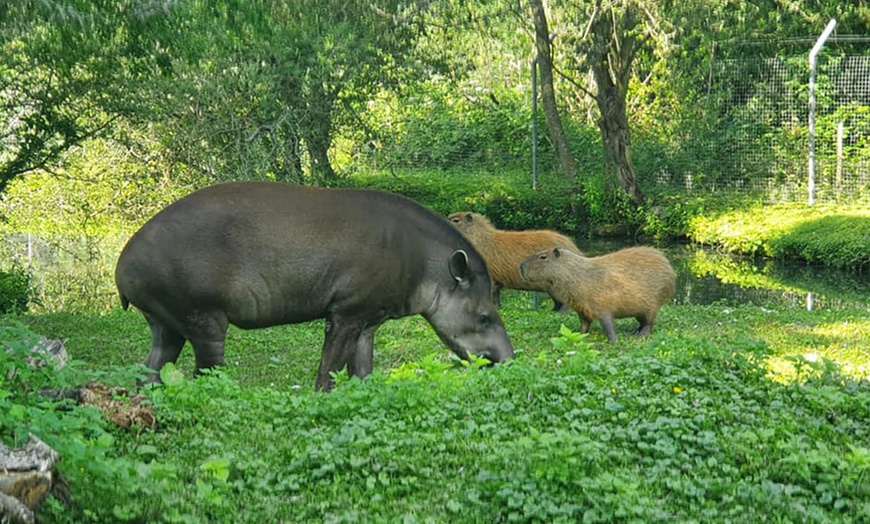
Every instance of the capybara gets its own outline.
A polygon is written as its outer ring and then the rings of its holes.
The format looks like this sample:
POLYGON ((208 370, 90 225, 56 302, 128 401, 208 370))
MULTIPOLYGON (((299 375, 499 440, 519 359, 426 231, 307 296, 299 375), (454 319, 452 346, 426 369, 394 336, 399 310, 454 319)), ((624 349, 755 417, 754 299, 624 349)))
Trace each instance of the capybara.
POLYGON ((637 334, 643 336, 651 334, 658 310, 670 301, 675 291, 676 276, 668 260, 659 250, 648 247, 632 247, 597 257, 586 257, 559 248, 543 251, 530 257, 521 264, 521 276, 530 283, 545 289, 557 299, 571 306, 578 314, 582 322, 582 331, 588 334, 591 321, 600 321, 610 342, 616 342, 618 338, 614 327, 614 319, 634 317, 641 323, 637 334))
MULTIPOLYGON (((460 212, 449 215, 450 220, 474 246, 485 259, 495 284, 495 304, 500 305, 500 289, 504 288, 534 291, 548 291, 539 285, 523 280, 520 275, 520 264, 528 257, 543 250, 559 248, 581 254, 580 250, 572 240, 564 235, 552 230, 535 230, 515 231, 499 230, 483 215, 470 212, 460 212)), ((559 310, 563 305, 551 294, 555 303, 554 310, 559 310)))

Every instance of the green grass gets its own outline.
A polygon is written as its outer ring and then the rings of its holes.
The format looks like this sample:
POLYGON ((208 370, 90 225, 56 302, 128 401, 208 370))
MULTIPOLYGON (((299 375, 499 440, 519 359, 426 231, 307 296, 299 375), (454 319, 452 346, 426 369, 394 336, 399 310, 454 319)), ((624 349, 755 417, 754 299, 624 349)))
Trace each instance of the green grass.
MULTIPOLYGON (((70 510, 53 503, 42 513, 47 522, 118 521, 213 522, 396 522, 756 521, 857 522, 870 518, 870 352, 870 310, 810 311, 745 307, 671 305, 662 310, 654 335, 642 341, 631 336, 635 321, 618 321, 619 343, 608 344, 599 325, 586 337, 576 335, 578 318, 533 308, 530 294, 506 291, 502 315, 519 354, 515 362, 487 370, 459 365, 421 318, 387 322, 378 334, 374 377, 363 382, 341 379, 334 394, 312 392, 324 326, 320 323, 229 333, 226 373, 190 381, 192 354, 186 347, 176 374, 167 370, 168 385, 147 392, 157 408, 159 429, 131 433, 105 427, 81 409, 59 410, 36 399, 40 383, 55 380, 44 374, 28 376, 30 396, 19 394, 19 383, 0 382, 0 402, 22 407, 0 411, 0 427, 5 441, 33 430, 66 455, 60 467, 72 488, 75 505, 70 510)), ((147 326, 138 313, 115 311, 106 315, 37 315, 21 317, 33 331, 65 340, 78 374, 112 370, 115 382, 133 381, 118 368, 144 361, 149 345, 147 326)))
MULTIPOLYGON (((43 387, 69 387, 96 380, 111 385, 133 386, 150 346, 149 329, 139 313, 120 311, 109 280, 91 276, 110 269, 104 263, 50 295, 67 311, 19 316, 30 330, 65 341, 73 362, 61 373, 21 366, 31 336, 14 323, 0 322, 0 375, 0 439, 17 446, 33 431, 63 454, 59 468, 71 486, 73 502, 68 508, 52 500, 41 514, 45 522, 624 522, 832 522, 862 522, 870 518, 870 306, 857 295, 846 309, 809 311, 775 306, 671 305, 661 311, 654 335, 642 341, 633 337, 634 320, 617 322, 618 344, 608 344, 599 324, 584 338, 577 317, 533 308, 530 294, 506 291, 502 316, 519 355, 513 363, 488 369, 459 365, 421 317, 388 322, 377 334, 374 377, 363 382, 341 378, 333 395, 313 392, 323 337, 323 322, 250 331, 231 328, 227 344, 227 365, 221 373, 191 381, 193 354, 187 346, 175 370, 166 369, 166 386, 145 391, 157 409, 158 429, 127 432, 107 425, 94 410, 53 404, 38 395, 43 387), (83 302, 69 302, 68 286, 95 287, 83 302), (105 314, 87 313, 96 303, 105 314)), ((356 174, 351 183, 405 193, 443 214, 466 208, 490 214, 502 227, 584 230, 586 219, 606 222, 610 203, 592 190, 577 198, 566 194, 558 179, 543 179, 543 192, 532 192, 525 173, 509 172, 356 174)), ((730 251, 803 260, 860 270, 868 268, 868 211, 862 208, 748 207, 691 220, 689 237, 730 251)), ((712 255, 689 262, 689 271, 775 292, 801 292, 818 287, 789 282, 712 255)), ((673 201, 663 216, 645 217, 656 231, 677 231, 703 208, 673 201)))
MULTIPOLYGON (((870 308, 838 311, 808 311, 782 308, 681 305, 671 305, 661 310, 653 340, 658 336, 678 337, 685 333, 697 333, 702 339, 729 340, 741 337, 767 341, 777 357, 814 354, 835 360, 848 370, 856 370, 860 376, 870 376, 870 354, 864 347, 870 338, 870 308)), ((231 326, 227 341, 227 368, 243 384, 286 387, 290 384, 312 390, 323 341, 323 321, 255 330, 242 330, 231 326)), ((150 345, 150 333, 142 315, 117 309, 106 315, 91 315, 56 313, 23 317, 34 331, 65 341, 71 356, 99 369, 104 369, 144 362, 150 345)), ((555 314, 549 311, 550 303, 547 299, 535 310, 531 294, 508 290, 503 293, 505 303, 502 316, 516 348, 531 360, 551 347, 550 338, 557 334, 562 324, 575 331, 580 331, 580 322, 575 314, 555 314)), ((431 353, 448 352, 422 317, 410 317, 388 322, 378 332, 376 342, 375 369, 389 369, 431 353)), ((593 324, 589 339, 597 350, 609 353, 617 349, 630 351, 647 346, 650 342, 632 337, 637 321, 626 319, 617 322, 618 346, 608 344, 599 323, 593 324)), ((187 374, 193 370, 192 349, 187 344, 178 365, 187 374)))
POLYGON ((709 216, 698 216, 690 221, 690 238, 698 243, 717 246, 727 251, 748 254, 803 261, 837 268, 864 271, 870 269, 870 209, 865 207, 785 205, 781 206, 760 206, 756 205, 709 216))

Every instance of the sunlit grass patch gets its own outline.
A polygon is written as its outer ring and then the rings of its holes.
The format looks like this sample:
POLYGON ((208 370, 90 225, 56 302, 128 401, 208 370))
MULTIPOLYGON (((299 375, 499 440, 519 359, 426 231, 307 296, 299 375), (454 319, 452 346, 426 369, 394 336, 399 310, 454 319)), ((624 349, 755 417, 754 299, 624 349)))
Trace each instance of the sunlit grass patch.
POLYGON ((758 205, 750 208, 732 210, 713 216, 699 216, 691 219, 689 237, 698 243, 717 246, 727 251, 755 255, 773 256, 807 261, 845 269, 866 270, 870 265, 870 208, 857 206, 812 206, 796 205, 762 206, 758 205))
POLYGON ((802 378, 795 364, 795 359, 808 362, 810 369, 814 363, 823 363, 827 359, 840 368, 844 375, 857 379, 870 379, 870 313, 862 316, 861 312, 832 312, 826 315, 816 312, 791 311, 781 314, 791 321, 760 324, 755 327, 755 332, 766 339, 774 353, 768 360, 769 368, 777 380, 788 381, 802 378))

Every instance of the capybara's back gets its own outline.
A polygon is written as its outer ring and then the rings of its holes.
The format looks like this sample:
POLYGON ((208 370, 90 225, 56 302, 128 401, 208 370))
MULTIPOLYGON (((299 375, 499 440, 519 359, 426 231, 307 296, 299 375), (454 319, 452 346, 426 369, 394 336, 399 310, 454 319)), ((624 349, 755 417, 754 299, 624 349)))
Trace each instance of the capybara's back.
POLYGON ((659 250, 648 247, 633 247, 598 257, 590 258, 557 249, 539 253, 528 259, 520 266, 523 277, 536 285, 542 285, 554 297, 570 305, 579 315, 583 324, 583 331, 588 332, 590 323, 597 320, 601 322, 609 339, 614 343, 617 339, 613 323, 613 319, 635 317, 641 325, 638 334, 643 336, 651 333, 659 309, 671 300, 675 292, 676 276, 668 260, 659 250))
POLYGON ((499 230, 484 216, 477 213, 462 212, 449 215, 451 221, 475 247, 485 259, 494 281, 499 285, 506 288, 536 291, 546 291, 539 287, 531 284, 521 278, 519 270, 521 263, 530 256, 540 251, 557 248, 581 254, 580 250, 569 237, 552 230, 535 230, 515 231, 499 230))

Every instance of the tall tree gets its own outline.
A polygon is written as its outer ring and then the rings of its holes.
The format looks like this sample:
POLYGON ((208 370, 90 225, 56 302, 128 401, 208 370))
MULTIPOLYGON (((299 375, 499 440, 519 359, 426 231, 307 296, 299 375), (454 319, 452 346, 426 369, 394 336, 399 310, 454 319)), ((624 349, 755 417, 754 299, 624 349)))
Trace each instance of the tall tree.
POLYGON ((329 155, 338 126, 353 121, 349 107, 392 83, 419 31, 416 14, 417 5, 407 10, 396 0, 368 3, 337 0, 216 0, 189 5, 180 23, 195 30, 175 33, 172 40, 182 86, 168 89, 185 90, 194 98, 178 97, 169 109, 186 133, 182 142, 173 144, 191 164, 202 164, 199 169, 232 177, 262 175, 263 168, 275 174, 281 171, 296 179, 295 170, 301 165, 300 146, 304 147, 312 180, 327 184, 337 177, 329 155), (200 144, 208 144, 206 153, 200 144))
POLYGON ((593 95, 599 110, 598 125, 601 131, 606 163, 610 170, 616 174, 620 187, 635 205, 643 204, 645 197, 638 183, 631 155, 631 133, 626 102, 632 70, 632 63, 644 36, 637 30, 642 23, 640 6, 631 1, 615 2, 596 0, 589 27, 590 40, 587 53, 589 63, 595 82, 593 95))
POLYGON ((546 12, 545 12, 542 0, 531 0, 531 4, 535 31, 536 64, 540 75, 543 106, 550 136, 555 146, 561 170, 568 180, 573 183, 577 174, 576 162, 568 144, 568 140, 563 127, 556 99, 553 69, 553 59, 551 49, 551 41, 546 12))

